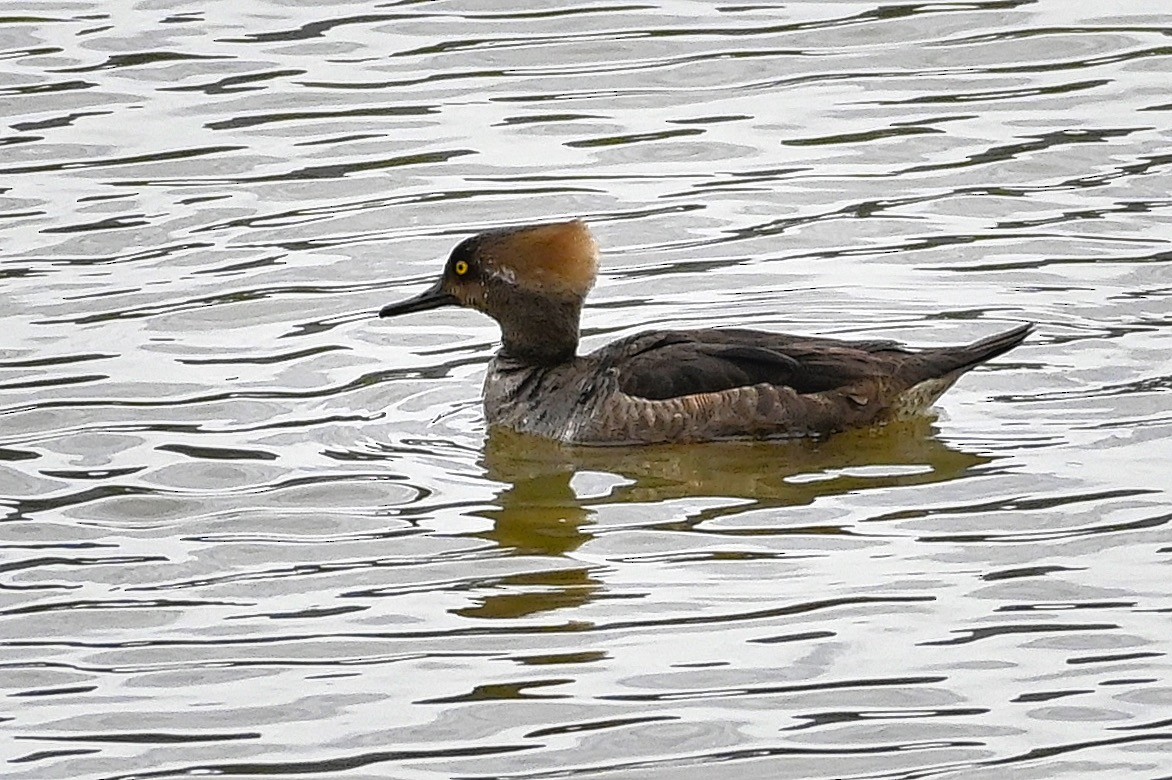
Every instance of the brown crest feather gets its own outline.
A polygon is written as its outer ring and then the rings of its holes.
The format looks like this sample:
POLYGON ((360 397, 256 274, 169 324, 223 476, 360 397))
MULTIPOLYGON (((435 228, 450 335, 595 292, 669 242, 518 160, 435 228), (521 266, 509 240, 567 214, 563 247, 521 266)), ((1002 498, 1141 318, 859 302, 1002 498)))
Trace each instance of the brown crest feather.
POLYGON ((535 225, 502 232, 485 243, 481 249, 482 261, 487 269, 528 288, 584 297, 593 286, 598 267, 598 246, 585 223, 579 220, 567 222, 535 225))

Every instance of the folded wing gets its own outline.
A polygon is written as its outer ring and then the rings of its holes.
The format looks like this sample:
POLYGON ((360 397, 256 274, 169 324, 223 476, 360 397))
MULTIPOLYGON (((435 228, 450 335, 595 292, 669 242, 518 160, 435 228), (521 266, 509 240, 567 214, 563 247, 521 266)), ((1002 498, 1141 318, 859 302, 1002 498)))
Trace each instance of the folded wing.
POLYGON ((763 384, 788 387, 801 394, 817 393, 853 385, 875 375, 888 373, 911 353, 893 341, 865 341, 851 342, 793 336, 750 330, 728 329, 724 330, 668 331, 645 334, 630 342, 624 356, 615 362, 620 389, 629 395, 650 400, 660 400, 704 393, 715 393, 741 387, 763 384))

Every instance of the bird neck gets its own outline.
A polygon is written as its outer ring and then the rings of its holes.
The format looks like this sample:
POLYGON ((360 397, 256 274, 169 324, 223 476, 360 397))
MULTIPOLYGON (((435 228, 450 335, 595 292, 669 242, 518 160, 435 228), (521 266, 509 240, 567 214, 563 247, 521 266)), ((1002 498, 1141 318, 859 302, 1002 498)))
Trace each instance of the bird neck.
POLYGON ((531 365, 547 367, 570 361, 575 357, 579 341, 579 324, 582 299, 576 296, 554 296, 536 293, 510 285, 494 292, 491 313, 500 325, 502 333, 502 356, 531 365))

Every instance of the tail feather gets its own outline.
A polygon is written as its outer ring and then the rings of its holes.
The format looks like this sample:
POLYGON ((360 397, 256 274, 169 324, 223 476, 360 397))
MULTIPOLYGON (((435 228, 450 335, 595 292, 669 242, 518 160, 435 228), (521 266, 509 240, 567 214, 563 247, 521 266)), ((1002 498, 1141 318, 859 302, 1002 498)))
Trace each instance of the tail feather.
POLYGON ((1033 323, 1025 323, 1015 328, 978 341, 959 349, 957 356, 961 361, 957 368, 961 369, 970 368, 1007 352, 1021 344, 1034 328, 1033 323))
POLYGON ((978 365, 1007 352, 1021 344, 1034 328, 1033 323, 1027 323, 1012 329, 963 346, 945 347, 926 350, 917 356, 922 359, 913 361, 919 364, 917 373, 924 379, 949 376, 956 376, 978 365))
POLYGON ((903 378, 909 385, 908 389, 899 394, 893 406, 892 416, 897 419, 920 414, 934 403, 936 399, 955 383, 963 373, 979 364, 1005 353, 1022 343, 1033 329, 1033 324, 1029 323, 964 346, 931 349, 918 353, 908 361, 902 374, 903 378))

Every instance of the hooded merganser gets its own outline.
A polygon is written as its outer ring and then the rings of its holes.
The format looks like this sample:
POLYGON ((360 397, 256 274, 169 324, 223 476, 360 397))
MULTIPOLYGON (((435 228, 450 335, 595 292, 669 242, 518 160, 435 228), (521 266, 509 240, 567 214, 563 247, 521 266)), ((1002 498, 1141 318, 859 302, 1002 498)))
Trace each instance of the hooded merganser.
POLYGON ((456 304, 482 311, 499 322, 503 345, 489 365, 483 390, 487 424, 570 444, 619 445, 822 436, 846 429, 876 425, 923 412, 966 371, 1019 345, 1033 328, 1029 323, 968 345, 912 351, 893 341, 842 341, 742 329, 654 330, 623 338, 587 355, 577 356, 580 310, 597 274, 598 247, 584 222, 574 221, 493 230, 465 239, 453 249, 440 279, 421 295, 380 309, 381 318, 456 304))

